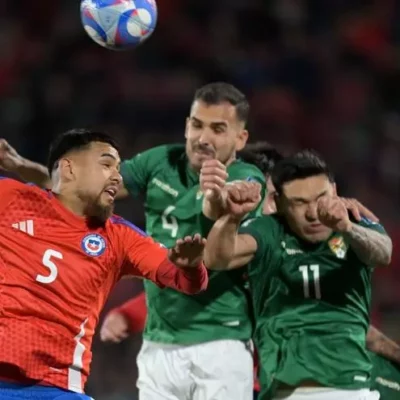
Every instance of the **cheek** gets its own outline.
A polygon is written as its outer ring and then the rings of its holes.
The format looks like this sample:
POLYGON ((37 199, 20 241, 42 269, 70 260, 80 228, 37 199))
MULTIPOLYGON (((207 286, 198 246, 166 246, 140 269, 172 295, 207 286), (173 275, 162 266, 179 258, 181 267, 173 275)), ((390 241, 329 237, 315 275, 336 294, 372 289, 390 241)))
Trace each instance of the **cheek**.
POLYGON ((302 224, 305 219, 304 213, 304 209, 301 207, 290 207, 288 210, 288 215, 290 219, 298 225, 302 225, 302 224))
POLYGON ((201 131, 199 130, 193 129, 192 127, 188 127, 186 131, 185 136, 188 142, 191 143, 197 140, 200 135, 201 131))
POLYGON ((225 154, 230 154, 234 151, 235 147, 235 142, 228 138, 224 135, 223 134, 218 136, 214 136, 214 145, 219 152, 225 154))

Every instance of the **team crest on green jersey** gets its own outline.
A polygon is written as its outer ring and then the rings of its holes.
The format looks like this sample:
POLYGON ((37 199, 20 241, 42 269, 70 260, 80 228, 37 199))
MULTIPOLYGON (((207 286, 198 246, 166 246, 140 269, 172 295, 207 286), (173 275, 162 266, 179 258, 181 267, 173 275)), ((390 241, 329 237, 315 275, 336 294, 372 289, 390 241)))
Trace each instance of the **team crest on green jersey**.
POLYGON ((333 238, 327 243, 332 251, 338 258, 343 259, 345 258, 347 251, 347 246, 342 236, 338 236, 333 238))

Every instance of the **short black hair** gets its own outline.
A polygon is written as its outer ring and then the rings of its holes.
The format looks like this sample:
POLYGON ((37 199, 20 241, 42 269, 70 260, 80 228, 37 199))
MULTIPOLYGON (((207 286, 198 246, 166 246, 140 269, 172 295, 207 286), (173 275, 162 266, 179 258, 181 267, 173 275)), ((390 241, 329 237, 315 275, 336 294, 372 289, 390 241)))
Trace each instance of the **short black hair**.
POLYGON ((93 142, 97 142, 106 143, 119 150, 117 143, 111 136, 106 133, 97 130, 83 129, 79 128, 69 130, 57 136, 50 145, 48 156, 47 168, 50 175, 57 166, 59 161, 64 155, 73 150, 81 150, 89 146, 93 142))
POLYGON ((238 157, 247 163, 252 164, 256 166, 262 171, 264 175, 269 176, 273 170, 274 166, 284 158, 282 154, 275 148, 267 142, 263 141, 261 142, 251 143, 247 144, 243 150, 238 153, 238 157))
POLYGON ((250 107, 249 103, 245 95, 233 85, 223 82, 214 82, 206 85, 200 88, 195 92, 194 101, 200 100, 208 105, 216 105, 227 102, 234 106, 235 106, 238 120, 242 122, 246 123, 248 119, 250 107))
POLYGON ((299 152, 298 152, 291 156, 285 158, 276 165, 271 174, 273 184, 278 194, 282 194, 283 185, 298 179, 303 179, 320 175, 326 175, 331 182, 334 182, 334 175, 322 157, 314 150, 304 150, 299 152))

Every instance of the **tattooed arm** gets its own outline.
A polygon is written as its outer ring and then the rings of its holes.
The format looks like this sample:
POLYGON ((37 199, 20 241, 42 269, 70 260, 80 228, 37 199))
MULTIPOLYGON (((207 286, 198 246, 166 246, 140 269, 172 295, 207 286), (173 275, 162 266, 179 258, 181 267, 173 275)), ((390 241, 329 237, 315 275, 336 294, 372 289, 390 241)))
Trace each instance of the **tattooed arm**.
POLYGON ((343 234, 347 239, 350 245, 360 260, 371 266, 382 266, 389 265, 391 261, 392 251, 392 240, 385 234, 369 228, 356 224, 352 223, 350 229, 343 234))
POLYGON ((371 351, 399 365, 400 365, 400 346, 396 343, 387 337, 381 332, 372 326, 370 326, 367 335, 367 348, 371 351))

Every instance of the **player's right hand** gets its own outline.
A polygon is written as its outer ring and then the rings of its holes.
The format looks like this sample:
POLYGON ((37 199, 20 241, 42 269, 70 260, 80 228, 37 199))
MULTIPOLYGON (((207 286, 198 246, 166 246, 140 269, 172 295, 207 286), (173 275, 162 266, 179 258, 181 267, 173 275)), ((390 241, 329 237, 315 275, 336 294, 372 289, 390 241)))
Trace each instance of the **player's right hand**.
POLYGON ((21 163, 22 158, 12 146, 10 146, 8 142, 4 139, 0 139, 0 169, 11 171, 16 171, 21 163))
POLYGON ((127 318, 121 313, 117 312, 110 312, 106 317, 101 328, 100 333, 100 337, 103 342, 109 342, 118 343, 126 339, 129 335, 129 322, 127 318))
POLYGON ((207 200, 213 203, 220 203, 221 199, 221 194, 226 182, 228 175, 226 171, 226 166, 216 159, 204 161, 200 172, 200 188, 204 195, 207 200))
POLYGON ((259 204, 261 200, 261 186, 258 182, 235 181, 226 185, 224 190, 226 193, 226 205, 225 214, 230 214, 236 218, 241 219, 247 214, 252 211, 256 209, 259 204))

